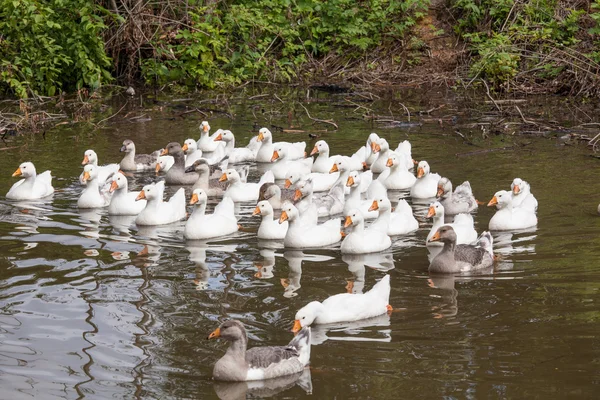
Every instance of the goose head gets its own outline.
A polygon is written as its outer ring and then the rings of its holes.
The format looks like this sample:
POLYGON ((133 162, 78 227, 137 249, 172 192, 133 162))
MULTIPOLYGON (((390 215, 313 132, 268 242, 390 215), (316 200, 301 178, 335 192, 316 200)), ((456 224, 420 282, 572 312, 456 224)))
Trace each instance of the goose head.
POLYGON ((132 140, 128 139, 124 140, 121 148, 120 151, 121 152, 129 153, 133 151, 134 153, 135 151, 135 146, 132 140))
POLYGON ((274 214, 273 213, 273 209, 271 205, 267 200, 259 201, 252 215, 254 216, 257 215, 265 216, 274 214))
POLYGON ((91 164, 97 165, 98 159, 96 152, 93 150, 89 149, 85 151, 84 156, 82 163, 82 165, 91 164))
POLYGON ((512 206, 512 196, 510 192, 503 190, 496 192, 492 199, 489 201, 488 206, 496 206, 498 210, 508 206, 512 206))
POLYGON ((181 148, 182 151, 186 154, 190 154, 196 151, 197 149, 197 141, 193 139, 189 138, 191 139, 185 139, 184 144, 181 148))
POLYGON ((360 185, 361 179, 359 174, 358 171, 351 171, 349 174, 346 184, 347 187, 356 187, 360 185))
POLYGON ((283 160, 286 158, 287 154, 287 150, 282 146, 278 146, 274 148, 273 155, 272 154, 271 162, 275 162, 279 160, 283 160))
POLYGON ((208 339, 222 338, 229 341, 233 341, 242 340, 243 342, 247 342, 247 338, 246 331, 242 323, 238 321, 234 320, 228 320, 223 323, 208 336, 208 339))
MULTIPOLYGON (((136 202, 140 200, 145 199, 149 201, 155 199, 162 199, 163 191, 161 190, 160 189, 158 184, 148 184, 150 185, 145 185, 136 198, 136 202)), ((163 182, 165 181, 160 181, 163 182)))
POLYGON ((30 162, 25 162, 21 164, 20 165, 16 171, 11 175, 14 177, 21 176, 25 178, 36 176, 36 170, 34 164, 30 162))
POLYGON ((208 122, 209 121, 202 121, 199 127, 200 131, 201 129, 201 133, 209 134, 208 133, 210 130, 210 126, 208 122))
POLYGON ((238 172, 234 169, 226 169, 219 179, 219 181, 226 181, 230 183, 233 183, 241 181, 241 179, 238 172))
POLYGON ((309 180, 300 181, 296 184, 296 188, 293 200, 297 201, 303 198, 312 194, 313 192, 313 186, 312 179, 307 179, 309 180))
POLYGON ((206 159, 201 158, 197 160, 191 165, 185 169, 186 174, 187 173, 191 173, 195 172, 201 175, 206 174, 208 174, 210 171, 209 165, 206 159))
POLYGON ((427 217, 428 218, 437 217, 442 218, 443 221, 445 211, 443 205, 439 202, 435 202, 430 204, 426 218, 427 217))
POLYGON ((309 326, 313 323, 317 316, 321 311, 323 307, 321 303, 316 301, 314 301, 309 303, 305 306, 298 310, 295 317, 294 325, 292 329, 293 332, 297 332, 301 330, 304 326, 309 326))
POLYGON ((87 164, 84 168, 83 176, 82 181, 87 184, 90 181, 96 179, 98 175, 98 171, 97 167, 91 164, 87 164))
POLYGON ((374 211, 379 210, 380 212, 384 212, 390 210, 391 210, 391 204, 390 200, 386 197, 380 196, 374 200, 371 206, 368 211, 374 211))
POLYGON ((440 241, 444 243, 456 243, 457 238, 456 234, 454 230, 451 226, 445 225, 438 229, 434 235, 429 239, 429 242, 440 241))
POLYGON ((520 178, 515 178, 511 184, 511 188, 513 195, 517 196, 518 195, 524 192, 527 193, 529 190, 529 184, 525 181, 520 178))
POLYGON ((122 189, 123 189, 127 190, 128 182, 127 183, 127 178, 121 172, 117 172, 115 175, 114 173, 109 191, 111 193, 112 193, 117 190, 122 189))
POLYGON ((325 140, 320 140, 315 143, 315 144, 313 149, 310 154, 310 156, 311 156, 318 153, 319 155, 322 154, 328 155, 329 153, 329 147, 325 140))
POLYGON ((282 205, 282 212, 279 221, 280 224, 286 221, 293 221, 299 217, 299 212, 297 208, 291 203, 287 201, 282 205))
POLYGON ((378 134, 373 132, 374 133, 369 134, 367 141, 367 143, 368 147, 372 149, 373 148, 372 145, 377 142, 379 138, 378 134))
POLYGON ((189 204, 192 205, 197 204, 198 206, 207 204, 207 196, 205 191, 201 189, 195 189, 192 193, 192 195, 189 204))
POLYGON ((329 172, 330 173, 340 172, 340 173, 344 172, 348 170, 348 161, 343 157, 337 157, 333 164, 333 165, 329 172))
POLYGON ((288 188, 297 183, 301 179, 301 175, 299 171, 295 168, 291 168, 293 169, 288 170, 288 175, 285 181, 284 187, 287 189, 288 188))
POLYGON ((264 127, 259 130, 259 134, 257 138, 257 141, 262 142, 262 141, 266 142, 270 142, 268 141, 272 140, 272 134, 268 128, 264 127))
POLYGON ((392 153, 388 159, 387 158, 386 166, 391 168, 400 165, 400 158, 396 153, 392 153))
POLYGON ((160 172, 160 171, 165 169, 167 165, 167 156, 159 156, 155 168, 156 173, 160 172))
POLYGON ((362 223, 364 223, 364 218, 361 212, 357 209, 353 209, 348 212, 345 217, 344 228, 346 228, 350 226, 356 226, 362 223))
POLYGON ((235 138, 233 133, 229 130, 220 130, 220 131, 214 140, 217 141, 223 141, 227 143, 233 141, 234 141, 235 138))
POLYGON ((446 177, 442 177, 438 182, 437 189, 437 197, 441 197, 447 194, 452 192, 452 185, 451 181, 447 178, 446 177))
POLYGON ((160 155, 162 156, 169 155, 173 156, 178 155, 180 155, 183 151, 182 146, 177 142, 170 142, 162 151, 160 155))
POLYGON ((417 170, 417 178, 421 178, 429 174, 430 172, 430 167, 427 161, 421 161, 418 163, 417 170))

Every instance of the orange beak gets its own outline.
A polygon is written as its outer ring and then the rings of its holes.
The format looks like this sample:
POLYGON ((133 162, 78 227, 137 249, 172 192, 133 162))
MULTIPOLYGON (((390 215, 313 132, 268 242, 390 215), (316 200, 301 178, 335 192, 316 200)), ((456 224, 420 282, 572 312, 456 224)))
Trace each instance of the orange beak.
POLYGON ((286 188, 286 189, 292 186, 292 184, 291 180, 287 179, 286 178, 284 188, 286 188))
POLYGON ((376 143, 374 142, 371 143, 371 148, 373 152, 375 151, 376 143))
POLYGON ((380 145, 376 144, 374 144, 373 143, 372 148, 373 153, 377 153, 381 150, 380 145))
POLYGON ((318 153, 318 149, 317 146, 314 146, 313 150, 311 151, 310 156, 314 155, 314 154, 318 153))
POLYGON ((440 235, 439 230, 428 240, 431 242, 435 241, 439 241, 440 239, 440 235))
POLYGON ((496 196, 492 196, 494 197, 489 201, 488 206, 493 206, 498 204, 498 200, 496 196))
POLYGON ((184 143, 183 147, 182 145, 182 151, 184 151, 184 152, 188 150, 188 148, 187 144, 184 143))
POLYGON ((198 197, 196 193, 193 193, 191 197, 191 199, 189 203, 191 205, 196 204, 198 201, 198 197))
POLYGON ((301 197, 302 199, 302 192, 298 189, 296 189, 295 192, 293 200, 296 201, 300 199, 301 197))
POLYGON ((85 165, 89 163, 89 159, 87 155, 84 155, 83 162, 82 160, 82 165, 85 165))
POLYGON ((417 178, 422 178, 420 177, 424 176, 424 169, 422 168, 418 168, 417 174, 417 178))
POLYGON ((262 279, 262 273, 263 272, 259 271, 255 273, 254 276, 255 277, 260 279, 261 277, 262 279))
POLYGON ((286 212, 284 211, 283 211, 280 217, 279 222, 280 224, 288 220, 288 216, 286 212))
POLYGON ((366 171, 368 168, 368 167, 367 163, 363 161, 362 163, 363 169, 364 170, 366 171))
POLYGON ((86 182, 89 180, 90 180, 90 176, 89 172, 85 171, 83 174, 83 181, 86 182))
POLYGON ((377 200, 374 200, 371 206, 368 211, 374 211, 379 209, 377 200))
POLYGON ((444 193, 444 191, 442 187, 440 186, 438 186, 437 191, 437 197, 441 197, 444 193))
POLYGON ((163 156, 168 155, 168 150, 165 148, 163 148, 161 154, 159 155, 163 156))
POLYGON ((12 175, 14 177, 23 175, 22 174, 22 170, 21 172, 20 166, 12 175))
POLYGON ((344 227, 345 228, 346 228, 351 225, 352 225, 353 222, 350 216, 347 216, 345 220, 344 227))
POLYGON ((157 174, 161 169, 160 163, 156 163, 155 170, 157 174))
POLYGON ((217 338, 221 336, 220 328, 216 328, 208 337, 208 339, 212 339, 217 338))
POLYGON ((520 187, 517 185, 515 185, 513 189, 513 194, 515 194, 515 195, 519 193, 520 191, 520 187))
POLYGON ((272 162, 277 161, 275 160, 279 159, 279 155, 277 151, 274 151, 272 156, 271 161, 272 162))
POLYGON ((352 176, 349 176, 347 180, 346 186, 349 187, 353 186, 355 182, 352 176))
POLYGON ((118 189, 118 185, 116 181, 112 181, 109 191, 111 193, 112 193, 116 190, 118 189))
POLYGON ((333 164, 333 165, 329 172, 330 173, 338 172, 339 170, 337 166, 337 164, 333 164))
POLYGON ((227 181, 227 174, 224 173, 224 175, 223 173, 219 180, 220 182, 225 181, 227 181))
POLYGON ((418 165, 418 162, 416 160, 412 159, 412 163, 415 165, 418 165))
POLYGON ((215 141, 221 141, 223 140, 221 132, 214 140, 215 141))
POLYGON ((257 142, 258 140, 259 142, 264 140, 264 135, 261 133, 260 132, 257 138, 257 142))
POLYGON ((140 190, 140 192, 136 198, 136 201, 144 199, 146 199, 145 193, 143 189, 141 192, 140 190))
POLYGON ((203 130, 204 132, 208 132, 209 130, 209 125, 203 125, 203 130))
POLYGON ((254 210, 252 215, 254 216, 255 215, 259 215, 261 213, 260 208, 259 206, 256 206, 254 210))
POLYGON ((427 214, 426 218, 430 218, 436 215, 435 208, 432 206, 430 206, 428 210, 428 214, 427 214))
POLYGON ((302 328, 301 324, 299 320, 295 320, 294 323, 292 330, 292 332, 296 333, 300 331, 302 328))
POLYGON ((388 167, 392 167, 393 165, 393 160, 390 158, 388 158, 386 165, 388 167))

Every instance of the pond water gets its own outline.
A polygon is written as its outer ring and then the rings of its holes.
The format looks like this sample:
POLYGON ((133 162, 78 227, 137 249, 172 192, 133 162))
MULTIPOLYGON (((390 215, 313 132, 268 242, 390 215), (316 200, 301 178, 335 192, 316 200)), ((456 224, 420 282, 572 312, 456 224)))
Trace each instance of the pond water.
MULTIPOLYGON (((184 106, 224 107, 201 102, 211 96, 187 100, 145 97, 144 104, 131 104, 97 130, 89 124, 63 125, 42 135, 19 137, 0 153, 0 193, 5 194, 14 180, 10 175, 22 161, 33 160, 39 172, 51 168, 57 190, 52 199, 30 205, 0 201, 0 376, 3 398, 243 398, 247 395, 292 398, 531 398, 595 397, 600 386, 600 218, 595 214, 598 201, 598 163, 584 147, 562 145, 558 140, 539 137, 482 137, 478 123, 485 122, 489 105, 467 103, 450 92, 435 90, 424 92, 398 92, 373 102, 360 102, 365 96, 332 95, 300 91, 292 96, 245 93, 231 100, 227 109, 231 116, 217 112, 207 118, 197 113, 181 114, 184 106), (528 180, 539 202, 539 227, 523 232, 494 234, 495 250, 501 257, 491 274, 441 278, 428 275, 428 252, 424 243, 430 225, 424 204, 413 207, 421 228, 413 234, 394 238, 390 251, 365 257, 342 257, 337 247, 300 252, 256 240, 258 218, 250 217, 255 204, 242 204, 238 211, 245 231, 204 244, 183 241, 183 222, 163 227, 138 229, 130 218, 108 217, 106 210, 79 211, 75 205, 81 188, 77 181, 85 149, 95 148, 102 164, 121 160, 119 149, 125 137, 134 140, 140 152, 149 152, 173 142, 199 136, 198 124, 208 118, 213 128, 231 129, 243 146, 260 126, 302 129, 308 132, 284 133, 272 128, 276 140, 306 141, 309 151, 316 139, 307 136, 310 131, 328 141, 333 153, 352 154, 373 130, 395 145, 402 140, 411 140, 415 160, 427 159, 434 171, 451 178, 455 185, 469 179, 477 199, 488 202, 497 190, 508 189, 514 176, 528 180), (321 343, 312 347, 311 368, 298 380, 290 379, 261 385, 217 384, 211 379, 213 363, 224 354, 227 343, 205 339, 225 318, 236 318, 247 326, 251 346, 280 345, 289 342, 295 312, 308 302, 348 291, 366 291, 385 274, 391 274, 391 304, 398 310, 362 325, 343 325, 315 332, 321 343), (400 126, 363 118, 360 107, 372 109, 374 114, 405 121, 400 101, 412 111, 412 124, 400 126), (310 121, 298 103, 306 104, 313 118, 336 120, 340 130, 310 121), (446 107, 430 114, 416 115, 415 111, 432 109, 442 104, 446 107), (470 134, 475 145, 467 144, 455 131, 470 134), (488 152, 480 150, 507 146, 511 149, 488 152)), ((494 210, 481 206, 475 217, 477 231, 485 230, 494 210)), ((139 173, 129 179, 134 190, 156 179, 153 173, 139 173)), ((561 108, 538 113, 549 119, 569 118, 561 108)), ((533 99, 519 108, 543 110, 545 99, 533 99)), ((112 113, 120 109, 122 98, 117 98, 112 113)), ((390 193, 393 202, 407 193, 390 193)), ((254 180, 259 174, 253 165, 250 176, 254 180)))

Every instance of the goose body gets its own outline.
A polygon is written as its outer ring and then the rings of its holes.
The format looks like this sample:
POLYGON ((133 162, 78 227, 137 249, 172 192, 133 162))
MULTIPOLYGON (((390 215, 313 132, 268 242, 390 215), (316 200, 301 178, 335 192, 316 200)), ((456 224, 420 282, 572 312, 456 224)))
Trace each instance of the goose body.
POLYGON ((261 185, 258 201, 267 200, 273 209, 281 209, 282 205, 284 201, 293 201, 295 191, 291 189, 285 189, 282 191, 280 187, 276 184, 272 182, 268 182, 261 185))
POLYGON ((394 151, 397 154, 402 155, 406 170, 410 170, 414 168, 414 161, 412 157, 412 147, 411 143, 407 140, 399 143, 397 147, 394 151))
POLYGON ((313 149, 310 154, 311 155, 318 154, 311 168, 312 172, 319 173, 328 174, 337 156, 330 156, 330 152, 329 145, 323 140, 318 140, 315 144, 313 149))
POLYGON ((389 169, 389 174, 383 179, 382 184, 389 190, 403 190, 410 189, 416 182, 416 177, 406 168, 405 157, 394 152, 389 152, 389 156, 386 164, 389 169))
POLYGON ((504 191, 499 191, 494 196, 487 206, 496 206, 498 210, 496 212, 489 222, 489 230, 514 230, 530 228, 537 225, 537 217, 534 211, 530 208, 513 206, 513 196, 510 192, 504 191))
POLYGON ((343 239, 340 249, 342 254, 364 254, 384 251, 391 246, 391 238, 385 233, 376 229, 364 229, 364 219, 361 212, 357 209, 352 209, 346 215, 344 226, 346 228, 352 227, 350 232, 343 239))
POLYGON ((288 222, 286 221, 280 224, 278 220, 273 220, 273 208, 267 199, 258 203, 252 215, 261 215, 261 222, 256 236, 260 239, 269 240, 282 240, 284 239, 288 229, 288 222))
POLYGON ((420 161, 417 170, 417 179, 411 189, 411 197, 415 199, 421 199, 434 198, 437 193, 437 185, 440 178, 439 174, 431 173, 429 165, 426 161, 420 161))
POLYGON ((438 187, 437 191, 438 201, 442 204, 447 215, 453 215, 461 213, 469 213, 477 209, 478 205, 471 189, 470 183, 467 181, 456 187, 453 193, 452 188, 452 182, 447 178, 443 177, 438 182, 438 187))
POLYGON ((184 238, 190 240, 199 240, 212 238, 232 234, 238 230, 238 224, 235 215, 234 201, 228 197, 224 197, 222 201, 216 205, 212 214, 206 214, 207 196, 205 192, 201 189, 195 189, 190 200, 190 204, 195 206, 191 215, 186 222, 184 230, 184 238))
POLYGON ((126 153, 119 165, 121 170, 128 171, 143 171, 154 170, 156 167, 156 163, 160 154, 159 150, 150 154, 136 154, 136 147, 132 140, 126 139, 123 143, 120 151, 126 153))
POLYGON ((173 166, 174 162, 174 160, 173 156, 166 155, 164 156, 159 156, 159 157, 156 164, 155 170, 157 174, 161 171, 165 173, 169 171, 169 169, 173 166))
POLYGON ((214 140, 220 132, 219 130, 212 135, 209 134, 210 130, 210 126, 208 121, 202 121, 200 125, 200 137, 197 143, 197 148, 206 153, 210 153, 215 152, 218 148, 224 145, 220 142, 214 140))
POLYGON ((363 294, 359 293, 355 294, 345 293, 333 295, 322 302, 315 301, 311 302, 302 308, 296 313, 293 330, 296 331, 303 329, 313 324, 328 324, 342 322, 350 322, 370 318, 387 313, 392 308, 389 304, 390 289, 390 275, 385 275, 382 279, 373 286, 368 292, 363 294))
POLYGON ((181 188, 170 198, 168 202, 163 202, 164 189, 165 181, 160 181, 156 183, 144 186, 142 190, 137 197, 136 200, 147 199, 146 206, 137 217, 135 221, 137 225, 162 225, 172 223, 180 220, 184 218, 186 213, 185 204, 185 190, 181 188))
POLYGON ((375 210, 369 211, 372 201, 368 200, 363 200, 361 197, 360 183, 361 185, 361 175, 356 171, 352 171, 349 175, 346 184, 346 186, 350 187, 350 193, 346 197, 343 212, 346 216, 352 209, 359 209, 364 219, 374 219, 379 215, 379 211, 375 210))
POLYGON ((267 182, 274 182, 274 178, 272 172, 268 171, 263 175, 258 183, 246 183, 242 182, 238 173, 235 169, 228 169, 223 172, 220 181, 229 183, 224 195, 226 197, 230 197, 235 202, 239 202, 256 201, 259 196, 260 187, 267 182))
POLYGON ((185 173, 191 174, 192 173, 197 174, 198 178, 196 182, 192 185, 192 190, 198 189, 202 189, 208 197, 222 197, 227 187, 226 182, 221 182, 218 178, 214 179, 210 177, 210 166, 204 158, 197 160, 190 166, 185 169, 185 173))
POLYGON ((414 216, 411 206, 404 199, 400 199, 394 210, 390 215, 390 222, 387 234, 391 236, 402 235, 416 231, 419 227, 418 222, 414 216))
POLYGON ((511 185, 511 190, 513 194, 512 203, 513 207, 524 208, 534 212, 538 209, 538 202, 534 195, 531 193, 530 186, 527 182, 519 178, 515 178, 511 185))
MULTIPOLYGON (((99 186, 102 187, 105 183, 111 179, 112 175, 118 172, 120 168, 119 164, 110 164, 102 166, 98 166, 98 156, 94 150, 89 149, 85 151, 83 160, 82 165, 90 164, 95 166, 97 171, 97 181, 99 186)), ((80 176, 80 181, 83 185, 83 172, 80 176)))
POLYGON ((213 370, 214 379, 224 381, 248 381, 265 380, 298 373, 304 370, 310 359, 310 348, 311 336, 309 327, 303 329, 285 346, 255 347, 247 350, 247 336, 243 324, 234 320, 230 320, 223 323, 209 335, 208 339, 222 338, 231 342, 230 346, 224 356, 217 361, 213 370))
POLYGON ((474 221, 472 215, 464 213, 455 216, 452 224, 444 224, 444 217, 445 213, 444 208, 439 202, 435 202, 430 205, 428 212, 427 218, 433 218, 433 225, 427 237, 427 245, 437 246, 441 246, 443 242, 437 241, 429 241, 440 228, 444 225, 452 227, 457 237, 456 242, 458 244, 473 244, 477 239, 477 233, 474 227, 474 221))
POLYGON ((167 172, 165 176, 165 183, 171 185, 193 185, 198 181, 199 175, 195 172, 186 173, 185 158, 182 146, 176 142, 170 142, 164 149, 161 154, 163 156, 169 155, 173 157, 174 162, 170 169, 167 172))
POLYGON ((313 185, 311 180, 298 182, 296 185, 297 188, 294 200, 297 201, 305 198, 316 206, 318 215, 320 217, 335 215, 339 214, 343 212, 345 202, 344 189, 343 185, 334 186, 326 195, 315 198, 313 195, 313 185))
POLYGON ((128 192, 128 182, 126 177, 122 173, 118 172, 113 176, 110 188, 109 190, 112 194, 108 208, 108 215, 137 215, 146 207, 146 200, 136 200, 140 192, 128 192))
POLYGON ((235 137, 233 133, 229 130, 223 130, 215 137, 214 141, 221 141, 225 142, 225 154, 228 158, 229 162, 233 164, 238 163, 246 162, 255 161, 257 152, 258 152, 258 147, 249 147, 235 148, 235 137))
POLYGON ((316 172, 305 174, 304 167, 297 168, 293 166, 288 170, 285 180, 285 188, 289 188, 291 187, 301 180, 311 180, 313 183, 313 192, 322 192, 330 190, 338 179, 340 174, 339 172, 330 173, 320 173, 316 172))
POLYGON ((34 164, 30 162, 23 162, 19 167, 12 175, 13 177, 20 176, 24 178, 14 183, 6 195, 7 199, 16 200, 32 200, 46 197, 54 193, 54 189, 52 185, 52 179, 51 172, 48 170, 38 175, 35 168, 34 164))
POLYGON ((306 144, 305 142, 298 142, 294 143, 284 142, 273 143, 272 133, 266 128, 261 128, 256 141, 263 143, 262 144, 257 153, 256 160, 257 162, 270 163, 275 149, 275 145, 281 146, 286 148, 288 158, 291 160, 299 159, 304 157, 306 144))
POLYGON ((289 221, 289 225, 288 230, 284 239, 284 246, 291 248, 311 248, 327 246, 339 242, 341 238, 339 219, 330 220, 322 224, 312 224, 306 223, 299 219, 299 214, 297 208, 290 203, 285 203, 279 222, 289 221))
POLYGON ((202 152, 197 146, 197 142, 193 139, 186 139, 183 144, 182 148, 181 148, 185 155, 185 167, 191 166, 194 162, 202 157, 202 152))
POLYGON ((311 173, 311 167, 313 162, 313 158, 307 158, 296 160, 289 159, 286 147, 277 144, 274 148, 274 151, 271 159, 272 165, 270 169, 273 173, 275 178, 281 180, 286 179, 289 170, 292 169, 299 172, 302 175, 307 175, 311 173))
POLYGON ((387 164, 392 152, 389 147, 389 143, 383 138, 379 138, 377 141, 372 143, 372 152, 377 155, 377 157, 370 167, 371 171, 376 174, 379 174, 383 172, 388 168, 387 164))
POLYGON ((431 262, 429 268, 430 273, 448 274, 466 272, 492 267, 494 258, 493 247, 493 238, 489 232, 483 232, 478 240, 476 245, 456 244, 457 238, 453 228, 447 225, 443 225, 436 232, 429 241, 441 241, 443 244, 443 250, 435 256, 431 262))
POLYGON ((108 206, 110 199, 110 193, 101 190, 97 178, 98 174, 97 167, 91 164, 87 164, 84 168, 83 176, 82 180, 86 185, 81 194, 77 202, 78 208, 100 208, 108 206))

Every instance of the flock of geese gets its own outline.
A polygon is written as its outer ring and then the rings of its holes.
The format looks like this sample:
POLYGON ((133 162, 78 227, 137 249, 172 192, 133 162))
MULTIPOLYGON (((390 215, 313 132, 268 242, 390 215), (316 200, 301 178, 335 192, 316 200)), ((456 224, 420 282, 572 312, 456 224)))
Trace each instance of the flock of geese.
MULTIPOLYGON (((138 154, 132 140, 124 140, 121 150, 125 155, 120 163, 100 166, 97 154, 92 150, 85 151, 80 182, 85 185, 76 205, 83 209, 107 207, 108 215, 136 215, 136 225, 158 225, 169 224, 187 218, 185 189, 180 187, 170 199, 163 200, 165 185, 191 186, 193 211, 185 223, 184 237, 189 240, 204 240, 231 234, 240 229, 235 211, 235 202, 256 202, 254 214, 262 219, 256 235, 261 239, 282 241, 286 248, 300 249, 330 246, 340 242, 339 250, 344 254, 360 254, 380 252, 392 246, 391 237, 415 231, 419 226, 410 205, 402 198, 393 208, 387 194, 388 190, 408 190, 413 201, 430 203, 427 216, 434 221, 426 240, 427 247, 438 249, 429 266, 430 273, 455 274, 491 267, 494 261, 493 240, 489 231, 477 236, 472 213, 480 204, 473 195, 469 182, 465 182, 454 189, 450 180, 431 172, 427 161, 414 162, 411 153, 411 143, 403 140, 394 150, 385 139, 372 132, 363 146, 351 156, 332 155, 325 140, 317 141, 309 156, 305 151, 306 143, 273 142, 272 132, 263 127, 246 147, 236 147, 234 133, 220 129, 211 135, 208 122, 202 121, 200 140, 188 139, 183 145, 173 142, 151 154, 138 154), (137 191, 129 191, 126 172, 153 171, 165 177, 137 191), (266 170, 258 182, 248 182, 248 165, 252 163, 262 163, 266 170), (222 197, 211 214, 206 212, 208 198, 222 197), (447 217, 453 217, 452 222, 446 223, 447 217)), ((296 313, 293 330, 297 334, 287 346, 248 348, 245 327, 239 321, 225 321, 208 338, 222 338, 231 342, 226 354, 214 365, 214 379, 229 381, 262 380, 301 372, 310 360, 310 325, 362 320, 390 312, 390 276, 386 275, 366 293, 334 295, 321 302, 310 302, 296 313)), ((486 205, 498 208, 489 223, 489 230, 519 230, 537 225, 537 202, 526 181, 516 177, 508 190, 499 190, 486 205)), ((15 200, 31 200, 47 197, 54 192, 50 170, 37 175, 33 162, 23 162, 13 175, 23 178, 12 186, 5 197, 15 200)))

